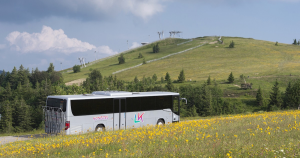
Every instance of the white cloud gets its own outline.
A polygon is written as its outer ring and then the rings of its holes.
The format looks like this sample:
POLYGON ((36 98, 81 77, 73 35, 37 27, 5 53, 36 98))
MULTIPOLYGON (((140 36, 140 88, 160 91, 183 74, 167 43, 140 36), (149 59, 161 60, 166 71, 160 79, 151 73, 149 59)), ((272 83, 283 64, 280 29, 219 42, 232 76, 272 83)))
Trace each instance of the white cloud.
POLYGON ((34 33, 30 34, 26 32, 21 33, 17 31, 13 32, 12 32, 6 37, 7 41, 9 41, 11 47, 16 50, 24 53, 35 52, 51 52, 49 51, 56 52, 61 52, 67 54, 73 53, 76 52, 84 52, 96 48, 95 46, 90 44, 86 42, 83 42, 75 38, 68 38, 67 36, 62 29, 57 30, 53 30, 52 28, 47 26, 43 26, 41 33, 34 33))
POLYGON ((136 42, 133 42, 131 47, 129 48, 132 49, 140 46, 142 45, 136 42))
POLYGON ((99 46, 101 47, 97 47, 95 50, 97 54, 98 53, 110 55, 116 54, 119 52, 114 51, 108 46, 99 46))
POLYGON ((6 45, 4 44, 0 44, 0 49, 2 49, 6 48, 6 45))

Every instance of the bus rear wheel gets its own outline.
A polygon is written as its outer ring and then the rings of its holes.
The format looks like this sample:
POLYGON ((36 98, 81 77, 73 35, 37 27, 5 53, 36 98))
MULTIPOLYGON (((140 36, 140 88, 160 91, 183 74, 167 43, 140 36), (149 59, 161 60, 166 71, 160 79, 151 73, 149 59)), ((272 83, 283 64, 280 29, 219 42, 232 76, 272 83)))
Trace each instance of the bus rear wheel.
POLYGON ((165 122, 161 119, 160 118, 157 122, 157 125, 160 126, 165 124, 165 122))
POLYGON ((104 132, 105 130, 105 129, 104 125, 97 125, 95 129, 96 132, 104 132))

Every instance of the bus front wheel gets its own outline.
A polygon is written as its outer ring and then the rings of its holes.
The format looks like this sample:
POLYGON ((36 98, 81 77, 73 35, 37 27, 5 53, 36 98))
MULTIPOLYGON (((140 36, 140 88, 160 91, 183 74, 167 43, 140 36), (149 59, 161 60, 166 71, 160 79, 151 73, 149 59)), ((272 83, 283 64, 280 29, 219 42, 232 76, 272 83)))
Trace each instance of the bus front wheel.
POLYGON ((160 118, 157 122, 157 125, 160 126, 165 124, 165 122, 161 119, 160 118))
POLYGON ((95 129, 95 131, 100 132, 104 132, 105 130, 105 129, 104 125, 97 125, 95 129))

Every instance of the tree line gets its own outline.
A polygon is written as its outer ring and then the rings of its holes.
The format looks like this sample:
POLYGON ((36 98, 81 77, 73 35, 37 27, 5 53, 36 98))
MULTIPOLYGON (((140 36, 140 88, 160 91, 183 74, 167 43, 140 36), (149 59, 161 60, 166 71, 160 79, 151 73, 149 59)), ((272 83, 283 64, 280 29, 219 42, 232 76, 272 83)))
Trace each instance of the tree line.
MULTIPOLYGON (((185 83, 185 74, 183 69, 180 71, 176 80, 172 80, 168 72, 160 78, 155 74, 150 77, 144 77, 139 79, 136 75, 132 81, 126 82, 112 75, 107 77, 102 75, 100 71, 96 69, 90 71, 87 79, 79 86, 75 85, 69 86, 64 85, 62 74, 55 71, 52 62, 47 71, 40 71, 37 69, 30 71, 21 65, 18 70, 15 68, 10 72, 3 72, 0 76, 0 112, 1 116, 0 125, 0 132, 7 132, 5 133, 28 131, 35 129, 44 128, 42 105, 45 106, 47 96, 52 95, 60 95, 83 94, 90 93, 94 91, 101 91, 114 90, 135 92, 154 91, 167 91, 178 92, 183 97, 188 99, 188 105, 181 103, 181 116, 207 116, 227 114, 235 114, 245 112, 245 104, 231 101, 223 97, 223 91, 215 80, 211 80, 210 75, 205 82, 199 86, 183 85, 174 87, 174 83, 185 83)), ((285 92, 279 92, 278 84, 277 80, 270 92, 270 98, 264 98, 260 87, 257 93, 256 100, 257 106, 264 107, 270 111, 280 109, 294 109, 298 108, 300 101, 299 95, 300 93, 300 80, 288 85, 285 92)), ((228 79, 228 83, 234 82, 234 77, 231 71, 228 79)))

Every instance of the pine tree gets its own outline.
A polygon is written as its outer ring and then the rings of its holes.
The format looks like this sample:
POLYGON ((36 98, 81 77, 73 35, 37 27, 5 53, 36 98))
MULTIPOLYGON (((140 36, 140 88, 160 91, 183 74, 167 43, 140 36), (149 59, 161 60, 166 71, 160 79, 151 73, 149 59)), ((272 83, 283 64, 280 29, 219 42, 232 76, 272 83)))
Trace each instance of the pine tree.
POLYGON ((234 48, 235 44, 233 41, 232 41, 229 46, 229 48, 234 48))
POLYGON ((165 78, 161 77, 161 83, 164 83, 164 79, 165 78))
POLYGON ((152 77, 152 79, 155 83, 157 80, 157 75, 155 73, 152 77))
POLYGON ((168 81, 167 79, 167 83, 165 87, 169 90, 167 91, 173 91, 174 87, 173 83, 172 82, 170 78, 168 81))
POLYGON ((234 77, 232 73, 233 72, 231 72, 227 80, 228 80, 229 83, 233 83, 234 81, 234 77))
POLYGON ((31 128, 32 123, 31 118, 30 107, 27 105, 26 104, 24 99, 21 99, 19 102, 20 105, 18 111, 19 109, 18 115, 18 119, 17 119, 19 123, 19 128, 23 131, 28 131, 32 130, 32 126, 31 128))
POLYGON ((14 67, 9 77, 8 78, 8 82, 10 82, 12 90, 13 88, 14 90, 17 86, 18 82, 18 73, 16 67, 14 67))
POLYGON ((258 106, 263 106, 263 97, 262 92, 260 86, 259 87, 259 88, 257 92, 256 98, 256 102, 258 106))
POLYGON ((3 87, 5 86, 6 82, 6 73, 4 69, 0 75, 0 86, 3 87))
POLYGON ((154 45, 153 48, 153 53, 156 53, 156 45, 154 45))
POLYGON ((125 62, 125 58, 123 54, 120 54, 120 57, 118 57, 119 64, 124 64, 125 62))
POLYGON ((134 83, 138 83, 139 81, 137 77, 138 76, 135 76, 134 81, 134 83))
POLYGON ((160 48, 158 44, 157 42, 156 46, 155 50, 156 48, 156 53, 159 53, 160 52, 160 48))
POLYGON ((211 85, 211 81, 210 74, 207 80, 207 85, 211 85))
POLYGON ((7 100, 11 99, 12 95, 11 87, 9 81, 6 86, 5 90, 3 94, 3 100, 7 100))
POLYGON ((297 40, 295 38, 293 44, 296 45, 297 45, 297 40))
POLYGON ((165 78, 166 82, 167 81, 171 80, 169 73, 167 71, 165 78))
POLYGON ((140 52, 138 58, 143 58, 143 56, 140 52))
POLYGON ((13 128, 12 123, 13 125, 12 118, 12 109, 10 105, 10 103, 7 99, 7 101, 2 102, 0 110, 1 115, 0 126, 0 130, 4 133, 9 133, 13 131, 13 128))
POLYGON ((178 77, 178 82, 181 83, 185 82, 185 76, 183 68, 180 72, 180 73, 178 77))
POLYGON ((270 101, 268 106, 268 110, 270 111, 275 110, 281 107, 281 102, 282 104, 280 89, 279 91, 279 86, 278 86, 279 84, 277 80, 276 81, 273 87, 272 86, 272 90, 270 96, 270 101))
POLYGON ((48 66, 47 72, 50 73, 54 72, 54 67, 53 63, 50 63, 49 68, 48 66))
POLYGON ((293 108, 293 94, 292 89, 293 91, 292 86, 290 81, 286 89, 283 100, 282 109, 291 108, 293 108))

